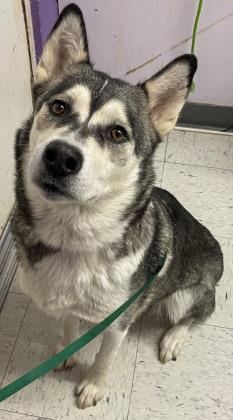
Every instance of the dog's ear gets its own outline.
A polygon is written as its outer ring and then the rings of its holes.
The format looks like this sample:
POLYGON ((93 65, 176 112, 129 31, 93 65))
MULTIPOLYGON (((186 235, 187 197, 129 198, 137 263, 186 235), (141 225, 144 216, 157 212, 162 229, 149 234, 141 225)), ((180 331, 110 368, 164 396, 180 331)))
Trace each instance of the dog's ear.
POLYGON ((84 21, 82 13, 78 6, 74 4, 71 4, 62 11, 44 46, 42 54, 36 70, 35 81, 36 84, 40 84, 57 76, 68 69, 72 64, 85 62, 89 63, 89 59, 87 39, 84 21))
POLYGON ((195 56, 187 54, 179 57, 171 62, 154 76, 142 85, 141 85, 147 94, 149 106, 149 110, 155 127, 160 134, 163 135, 167 134, 175 125, 181 110, 184 104, 189 92, 193 77, 197 68, 197 60, 195 56))

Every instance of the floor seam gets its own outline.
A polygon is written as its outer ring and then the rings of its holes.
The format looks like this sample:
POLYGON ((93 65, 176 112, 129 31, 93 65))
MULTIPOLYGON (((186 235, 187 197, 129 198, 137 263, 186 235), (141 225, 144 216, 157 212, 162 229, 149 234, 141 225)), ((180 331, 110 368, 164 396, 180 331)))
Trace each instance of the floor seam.
POLYGON ((132 383, 129 397, 129 401, 128 410, 126 418, 128 420, 129 413, 131 404, 131 400, 133 387, 135 374, 136 367, 137 361, 138 351, 140 338, 141 336, 142 321, 142 317, 141 315, 141 320, 139 330, 137 346, 135 358, 135 362, 133 374, 132 379, 132 383))
POLYGON ((14 294, 22 295, 27 297, 27 295, 29 299, 29 295, 25 293, 21 292, 13 291, 9 290, 8 293, 8 295, 13 293, 14 294))
POLYGON ((0 384, 2 387, 2 385, 4 382, 8 368, 10 364, 11 359, 16 345, 18 339, 21 331, 22 327, 23 324, 29 307, 30 302, 30 298, 29 300, 26 307, 25 312, 23 317, 17 334, 16 337, 12 350, 10 355, 9 360, 6 366, 5 372, 4 373, 3 378, 0 384))
POLYGON ((165 167, 166 157, 167 150, 169 138, 169 133, 166 140, 166 142, 164 156, 163 162, 162 173, 160 183, 160 187, 162 187, 162 184, 164 172, 165 167))
POLYGON ((38 415, 34 415, 30 414, 17 411, 9 410, 5 409, 1 409, 0 407, 0 412, 3 411, 1 412, 6 412, 11 413, 23 415, 25 416, 34 418, 36 420, 56 420, 55 418, 39 416, 38 418, 38 415))
POLYGON ((224 171, 232 173, 233 171, 233 169, 228 169, 222 168, 211 166, 202 165, 187 163, 180 162, 176 162, 166 161, 165 159, 164 163, 167 164, 181 165, 188 166, 196 167, 201 168, 214 169, 212 170, 224 171))
POLYGON ((168 145, 170 134, 167 135, 165 150, 164 157, 164 163, 166 161, 166 157, 168 145))
POLYGON ((228 239, 232 240, 233 238, 233 237, 224 236, 216 235, 215 234, 215 238, 218 239, 218 238, 221 239, 228 239))
POLYGON ((193 322, 193 325, 197 325, 211 327, 219 328, 221 329, 233 331, 233 327, 226 327, 214 324, 205 323, 199 322, 193 322))

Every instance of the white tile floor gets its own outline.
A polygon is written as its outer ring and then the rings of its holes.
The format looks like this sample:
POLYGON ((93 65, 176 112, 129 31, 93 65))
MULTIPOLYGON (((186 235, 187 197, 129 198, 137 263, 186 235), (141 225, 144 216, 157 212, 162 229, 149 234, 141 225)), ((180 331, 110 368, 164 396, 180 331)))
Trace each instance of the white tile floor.
MULTIPOLYGON (((175 194, 178 199, 201 221, 215 234, 222 246, 225 262, 225 272, 217 290, 216 311, 205 325, 197 325, 192 329, 190 338, 176 363, 171 362, 163 367, 158 360, 158 346, 160 334, 147 315, 133 327, 120 352, 113 372, 111 384, 104 400, 94 407, 81 412, 75 407, 73 392, 74 386, 87 367, 92 361, 100 340, 93 342, 79 354, 79 365, 70 372, 52 373, 37 381, 0 405, 0 420, 30 420, 49 419, 53 420, 98 419, 114 420, 118 419, 141 420, 147 419, 192 420, 233 419, 233 283, 233 204, 233 136, 213 134, 205 134, 189 131, 174 131, 159 148, 155 165, 157 172, 157 183, 175 194)), ((56 340, 58 332, 55 322, 44 315, 31 303, 26 295, 21 294, 15 281, 0 315, 0 382, 5 385, 43 360, 48 354, 47 346, 51 347, 56 340)))

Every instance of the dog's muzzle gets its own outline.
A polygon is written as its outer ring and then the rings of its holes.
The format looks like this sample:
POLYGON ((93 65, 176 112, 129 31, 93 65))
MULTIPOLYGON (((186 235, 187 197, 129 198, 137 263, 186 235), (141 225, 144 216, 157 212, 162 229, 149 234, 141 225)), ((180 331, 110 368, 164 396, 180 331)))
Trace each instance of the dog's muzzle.
POLYGON ((39 169, 33 177, 33 181, 46 195, 46 197, 52 199, 52 200, 57 199, 61 196, 70 198, 70 197, 74 198, 70 188, 74 181, 74 177, 78 174, 82 167, 83 163, 83 156, 78 148, 67 143, 61 140, 55 140, 46 145, 43 152, 39 169))

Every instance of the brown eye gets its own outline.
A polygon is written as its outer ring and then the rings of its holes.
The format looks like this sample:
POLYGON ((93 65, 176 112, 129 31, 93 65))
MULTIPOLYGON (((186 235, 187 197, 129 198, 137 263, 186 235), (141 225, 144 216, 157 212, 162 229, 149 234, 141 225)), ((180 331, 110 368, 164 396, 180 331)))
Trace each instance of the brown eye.
POLYGON ((127 132, 126 131, 123 127, 117 126, 112 129, 111 130, 111 136, 112 140, 116 141, 117 142, 121 142, 125 140, 127 136, 127 132))
POLYGON ((57 100, 50 104, 50 112, 55 115, 58 116, 63 115, 69 110, 68 103, 67 105, 64 101, 58 100, 57 100))

